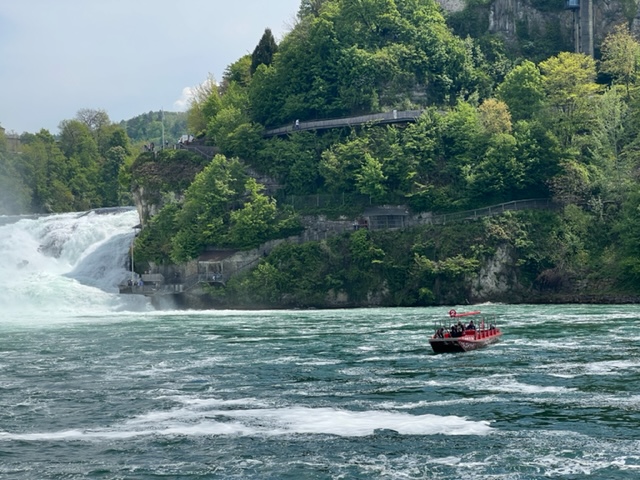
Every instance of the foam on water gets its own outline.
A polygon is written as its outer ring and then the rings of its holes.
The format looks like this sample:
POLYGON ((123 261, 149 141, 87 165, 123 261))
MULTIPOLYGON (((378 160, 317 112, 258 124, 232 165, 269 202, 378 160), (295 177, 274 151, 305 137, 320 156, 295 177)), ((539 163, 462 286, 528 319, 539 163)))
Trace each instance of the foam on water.
POLYGON ((373 435, 380 431, 401 435, 488 435, 491 430, 488 421, 472 421, 460 416, 416 415, 392 411, 351 411, 333 408, 314 408, 299 406, 275 408, 217 409, 204 409, 202 401, 173 410, 149 412, 112 428, 85 430, 68 430, 53 432, 9 433, 0 431, 0 440, 88 440, 102 438, 127 438, 152 435, 184 435, 188 436, 213 435, 275 436, 296 434, 331 435, 346 437, 359 437, 373 435))
POLYGON ((23 219, 17 222, 0 226, 0 309, 4 312, 1 322, 20 322, 26 319, 33 323, 35 317, 40 317, 45 323, 80 315, 92 315, 121 310, 144 310, 150 307, 144 298, 125 298, 117 294, 118 284, 127 278, 128 251, 135 232, 133 228, 139 222, 136 210, 130 209, 107 214, 98 214, 94 212, 72 213, 23 219))

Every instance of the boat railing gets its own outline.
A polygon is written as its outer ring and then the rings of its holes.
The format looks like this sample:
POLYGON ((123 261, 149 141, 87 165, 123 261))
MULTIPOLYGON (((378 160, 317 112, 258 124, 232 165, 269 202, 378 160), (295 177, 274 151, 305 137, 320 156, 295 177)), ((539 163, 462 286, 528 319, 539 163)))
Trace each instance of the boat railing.
MULTIPOLYGON (((483 314, 479 316, 474 316, 474 339, 485 338, 492 335, 497 331, 499 331, 497 324, 496 316, 492 314, 483 314)), ((444 329, 445 338, 461 338, 459 337, 451 337, 451 326, 456 325, 459 320, 456 319, 465 315, 458 315, 445 319, 440 319, 434 322, 434 332, 438 332, 441 328, 444 329)), ((468 335, 468 333, 471 329, 466 328, 468 324, 462 322, 465 328, 464 333, 468 335)))

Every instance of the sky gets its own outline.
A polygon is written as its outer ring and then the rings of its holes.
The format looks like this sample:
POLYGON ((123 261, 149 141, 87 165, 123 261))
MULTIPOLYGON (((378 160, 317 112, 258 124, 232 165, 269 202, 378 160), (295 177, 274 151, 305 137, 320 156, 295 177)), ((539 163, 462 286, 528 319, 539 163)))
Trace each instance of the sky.
POLYGON ((151 111, 184 111, 188 107, 189 91, 206 80, 210 74, 219 82, 227 66, 254 50, 266 28, 270 28, 278 42, 292 28, 301 0, 0 0, 0 125, 9 133, 37 132, 44 128, 57 135, 60 121, 74 118, 80 109, 104 109, 114 123, 151 111))

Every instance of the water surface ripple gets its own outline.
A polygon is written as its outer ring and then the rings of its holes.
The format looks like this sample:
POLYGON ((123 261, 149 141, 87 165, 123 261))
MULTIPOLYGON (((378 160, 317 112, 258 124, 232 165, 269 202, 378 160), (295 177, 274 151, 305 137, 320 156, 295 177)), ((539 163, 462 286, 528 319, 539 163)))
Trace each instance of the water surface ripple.
POLYGON ((505 333, 502 343, 467 354, 433 355, 427 341, 435 321, 446 315, 448 308, 374 309, 315 311, 95 313, 47 323, 47 318, 0 320, 0 479, 145 479, 149 478, 300 479, 438 479, 639 478, 640 469, 640 331, 634 328, 639 316, 637 306, 526 306, 482 305, 483 312, 495 314, 505 333))

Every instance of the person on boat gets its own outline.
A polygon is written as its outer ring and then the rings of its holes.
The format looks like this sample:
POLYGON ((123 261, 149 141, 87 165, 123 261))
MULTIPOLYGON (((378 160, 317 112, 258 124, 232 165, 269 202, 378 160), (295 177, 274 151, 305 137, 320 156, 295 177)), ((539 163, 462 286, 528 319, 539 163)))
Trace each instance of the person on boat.
POLYGON ((441 327, 436 331, 435 336, 435 338, 444 338, 444 329, 445 328, 441 327))
POLYGON ((467 330, 471 330, 475 331, 476 329, 475 325, 473 321, 474 320, 470 320, 470 321, 466 328, 467 330))
POLYGON ((451 334, 450 336, 454 338, 462 336, 462 333, 457 325, 453 324, 455 325, 452 325, 450 330, 451 334))

